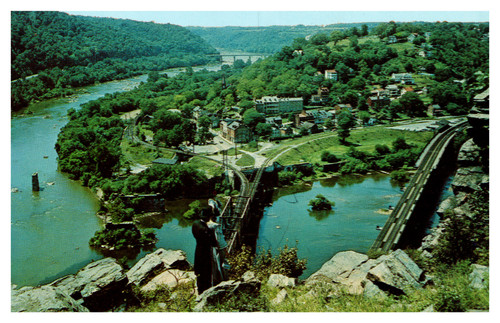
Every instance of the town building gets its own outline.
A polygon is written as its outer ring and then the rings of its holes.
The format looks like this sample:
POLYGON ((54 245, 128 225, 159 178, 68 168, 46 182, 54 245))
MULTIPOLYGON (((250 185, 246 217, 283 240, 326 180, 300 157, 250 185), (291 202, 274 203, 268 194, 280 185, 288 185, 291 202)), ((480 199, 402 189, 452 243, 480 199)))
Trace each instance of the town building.
POLYGON ((303 108, 303 98, 279 98, 276 96, 264 96, 259 100, 255 100, 256 110, 261 113, 268 114, 278 114, 301 111, 303 108))
POLYGON ((325 79, 329 79, 331 80, 338 81, 338 72, 333 69, 329 70, 325 70, 324 76, 325 74, 325 79))
POLYGON ((312 95, 310 102, 312 104, 325 104, 328 102, 329 98, 329 89, 326 87, 323 87, 319 88, 317 93, 316 95, 312 95))
POLYGON ((321 110, 303 110, 303 111, 295 116, 295 126, 298 128, 302 126, 303 124, 307 122, 319 125, 325 124, 326 120, 331 119, 335 117, 334 114, 329 111, 321 110))
POLYGON ((389 97, 396 97, 400 95, 400 91, 397 85, 388 85, 386 88, 387 93, 389 97))
POLYGON ((252 132, 249 127, 246 126, 240 121, 228 119, 220 122, 221 136, 226 139, 232 142, 237 143, 246 143, 252 140, 253 136, 252 132))
POLYGON ((413 84, 415 83, 411 74, 407 73, 393 73, 391 77, 391 80, 397 83, 409 84, 413 84))

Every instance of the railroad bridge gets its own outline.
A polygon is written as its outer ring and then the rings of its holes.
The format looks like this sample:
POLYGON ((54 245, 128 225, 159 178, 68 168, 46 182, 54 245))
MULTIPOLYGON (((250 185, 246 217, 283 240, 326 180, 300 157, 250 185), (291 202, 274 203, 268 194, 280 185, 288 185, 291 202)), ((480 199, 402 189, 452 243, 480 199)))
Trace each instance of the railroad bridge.
POLYGON ((429 178, 436 176, 435 172, 439 165, 446 150, 454 136, 465 128, 467 124, 466 120, 455 124, 451 125, 437 134, 427 145, 416 164, 418 168, 411 179, 398 203, 393 210, 372 246, 370 250, 377 251, 387 252, 396 248, 401 242, 404 235, 415 229, 415 223, 418 223, 420 213, 416 208, 420 201, 425 190, 429 190, 432 182, 429 178))

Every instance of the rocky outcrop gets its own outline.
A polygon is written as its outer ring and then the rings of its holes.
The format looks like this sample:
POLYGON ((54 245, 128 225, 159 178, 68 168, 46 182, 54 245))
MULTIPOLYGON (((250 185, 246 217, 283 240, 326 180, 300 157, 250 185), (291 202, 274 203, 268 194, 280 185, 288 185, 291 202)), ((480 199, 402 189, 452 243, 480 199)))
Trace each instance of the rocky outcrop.
POLYGON ((52 286, 43 286, 39 287, 23 287, 19 289, 12 288, 11 293, 11 311, 14 312, 88 312, 89 310, 66 293, 60 289, 52 286))
POLYGON ((115 305, 122 302, 125 295, 124 294, 128 280, 122 267, 114 258, 106 258, 91 263, 80 270, 74 275, 69 275, 52 282, 49 286, 57 288, 74 299, 83 301, 83 305, 91 311, 105 311, 110 309, 115 305))
POLYGON ((469 166, 478 165, 480 161, 480 149, 475 143, 473 139, 468 139, 462 146, 459 151, 457 159, 457 163, 459 167, 465 167, 469 166))
POLYGON ((272 287, 277 287, 281 288, 286 287, 295 287, 297 282, 297 278, 290 278, 286 276, 279 274, 271 274, 269 278, 267 284, 268 285, 272 287))
POLYGON ((186 270, 190 268, 190 265, 187 260, 185 252, 181 250, 167 250, 160 248, 154 252, 145 256, 136 263, 127 273, 129 283, 132 283, 138 286, 143 285, 150 281, 154 277, 169 269, 175 269, 186 270))
POLYGON ((475 289, 481 289, 488 288, 489 268, 489 267, 476 264, 472 264, 474 265, 471 265, 472 269, 472 271, 470 275, 469 276, 470 282, 469 286, 475 289))
POLYGON ((489 184, 489 175, 484 173, 482 167, 478 166, 471 166, 458 169, 452 182, 452 186, 454 194, 458 194, 459 192, 463 192, 468 193, 479 190, 484 188, 488 188, 489 184))
POLYGON ((400 295, 406 293, 410 290, 420 288, 427 283, 428 280, 423 272, 411 259, 403 250, 396 250, 390 254, 381 256, 376 259, 370 259, 365 255, 351 251, 338 253, 319 270, 308 278, 305 283, 309 285, 313 285, 319 282, 327 282, 337 286, 352 294, 362 294, 368 297, 381 296, 388 294, 400 295))
POLYGON ((236 297, 241 294, 244 294, 252 296, 257 296, 260 290, 261 285, 261 281, 255 278, 252 278, 248 280, 241 280, 237 281, 233 280, 220 282, 221 283, 206 290, 196 299, 197 303, 193 310, 196 312, 204 311, 208 306, 214 305, 220 302, 223 302, 233 297, 236 297))
POLYGON ((149 291, 157 289, 163 287, 167 287, 173 289, 177 287, 182 284, 196 281, 196 276, 193 271, 184 271, 177 269, 169 269, 156 276, 141 288, 142 291, 149 291))

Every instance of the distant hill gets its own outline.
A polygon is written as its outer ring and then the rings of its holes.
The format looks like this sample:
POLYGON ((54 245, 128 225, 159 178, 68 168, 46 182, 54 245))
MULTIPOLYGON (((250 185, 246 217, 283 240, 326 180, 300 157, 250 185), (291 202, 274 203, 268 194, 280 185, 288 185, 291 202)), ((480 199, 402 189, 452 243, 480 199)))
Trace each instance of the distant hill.
POLYGON ((86 65, 108 58, 119 58, 126 60, 131 58, 156 56, 162 54, 172 57, 180 57, 189 53, 199 54, 214 53, 214 49, 199 37, 180 26, 168 24, 159 24, 120 19, 74 16, 59 12, 12 12, 12 78, 34 74, 47 68, 86 65))
POLYGON ((212 46, 229 50, 238 50, 257 53, 274 53, 280 51, 283 46, 290 45, 295 38, 302 38, 320 33, 330 34, 333 30, 342 31, 355 27, 358 28, 365 24, 370 29, 379 24, 370 22, 368 23, 335 24, 322 26, 307 26, 303 25, 287 26, 249 27, 185 27, 208 42, 212 46))
POLYGON ((39 77, 13 83, 12 96, 12 106, 15 111, 33 100, 38 100, 67 94, 68 90, 74 87, 133 76, 135 74, 174 67, 206 64, 215 58, 206 55, 218 52, 200 37, 181 26, 119 19, 75 16, 60 12, 38 11, 34 12, 22 11, 13 11, 11 15, 11 79, 15 80, 35 74, 39 77))

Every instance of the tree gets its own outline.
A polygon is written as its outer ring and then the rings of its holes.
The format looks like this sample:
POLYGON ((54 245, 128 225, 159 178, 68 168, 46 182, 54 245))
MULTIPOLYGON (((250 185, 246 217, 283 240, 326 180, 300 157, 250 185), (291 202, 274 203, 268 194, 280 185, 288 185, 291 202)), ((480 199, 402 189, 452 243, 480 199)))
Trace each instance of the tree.
POLYGON ((243 123, 252 129, 256 129, 257 124, 264 122, 265 122, 265 118, 264 114, 258 112, 255 108, 251 108, 244 112, 243 117, 243 123))
POLYGON ((263 137, 267 137, 271 135, 272 133, 272 127, 270 124, 260 122, 262 123, 258 123, 255 129, 255 131, 259 136, 263 137))
POLYGON ((412 117, 425 115, 426 108, 422 100, 421 100, 419 95, 413 92, 407 92, 399 99, 399 103, 400 103, 404 111, 407 115, 412 117))
POLYGON ((333 201, 329 201, 326 197, 320 194, 317 194, 315 198, 309 201, 309 206, 311 206, 313 211, 314 210, 331 210, 334 205, 335 207, 335 203, 333 201))
POLYGON ((363 125, 366 125, 370 119, 371 117, 370 113, 366 111, 360 111, 358 114, 358 118, 361 120, 363 125))
POLYGON ((348 138, 350 134, 350 129, 354 127, 356 125, 354 116, 348 111, 346 110, 342 112, 338 115, 337 122, 337 132, 341 143, 346 143, 347 136, 348 138))

